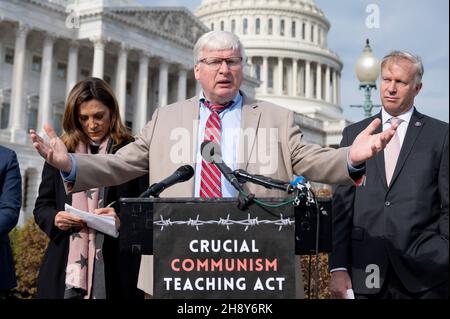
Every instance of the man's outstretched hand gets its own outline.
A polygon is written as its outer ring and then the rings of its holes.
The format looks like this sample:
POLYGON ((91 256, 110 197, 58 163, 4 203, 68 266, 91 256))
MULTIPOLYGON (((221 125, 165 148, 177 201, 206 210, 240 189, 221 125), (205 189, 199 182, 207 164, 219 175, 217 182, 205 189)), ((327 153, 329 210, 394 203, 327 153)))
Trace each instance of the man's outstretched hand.
POLYGON ((69 173, 72 168, 72 164, 68 152, 67 148, 61 139, 57 135, 54 130, 49 124, 45 124, 44 129, 46 133, 50 139, 48 141, 39 136, 35 130, 30 129, 30 134, 33 145, 40 155, 45 159, 47 163, 64 172, 69 173))
POLYGON ((394 124, 388 129, 382 132, 377 134, 373 134, 376 129, 380 126, 381 120, 377 118, 372 121, 365 130, 362 131, 356 138, 351 146, 349 154, 349 158, 351 162, 352 166, 357 166, 361 164, 371 158, 384 149, 394 135, 399 124, 394 124))

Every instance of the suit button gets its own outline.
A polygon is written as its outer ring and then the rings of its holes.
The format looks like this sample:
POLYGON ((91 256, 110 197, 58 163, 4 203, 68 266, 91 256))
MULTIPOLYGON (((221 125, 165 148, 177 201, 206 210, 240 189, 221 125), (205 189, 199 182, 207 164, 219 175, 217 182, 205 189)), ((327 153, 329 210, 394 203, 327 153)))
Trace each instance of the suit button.
POLYGON ((388 208, 391 204, 391 202, 387 201, 385 203, 386 208, 387 206, 388 208))

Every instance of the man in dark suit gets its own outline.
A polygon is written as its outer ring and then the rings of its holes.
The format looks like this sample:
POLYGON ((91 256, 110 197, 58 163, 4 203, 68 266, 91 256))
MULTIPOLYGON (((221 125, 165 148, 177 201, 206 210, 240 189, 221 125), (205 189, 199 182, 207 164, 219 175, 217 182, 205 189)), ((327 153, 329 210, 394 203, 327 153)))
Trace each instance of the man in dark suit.
POLYGON ((21 178, 19 166, 15 152, 0 145, 0 298, 7 295, 9 290, 16 286, 16 279, 13 258, 8 233, 14 228, 17 223, 20 211, 21 203, 21 178))
POLYGON ((449 196, 448 189, 449 185, 448 172, 449 150, 448 145, 449 133, 448 124, 421 114, 414 108, 414 100, 422 86, 423 67, 420 58, 406 52, 393 51, 384 58, 382 64, 382 75, 380 92, 383 108, 378 115, 354 124, 344 130, 341 146, 349 145, 366 125, 376 117, 381 118, 384 130, 394 122, 400 123, 396 134, 383 152, 366 162, 366 177, 365 186, 357 188, 350 186, 338 186, 333 197, 333 250, 330 261, 332 298, 346 298, 348 289, 353 289, 356 297, 365 298, 448 298, 449 278, 448 206, 449 196))

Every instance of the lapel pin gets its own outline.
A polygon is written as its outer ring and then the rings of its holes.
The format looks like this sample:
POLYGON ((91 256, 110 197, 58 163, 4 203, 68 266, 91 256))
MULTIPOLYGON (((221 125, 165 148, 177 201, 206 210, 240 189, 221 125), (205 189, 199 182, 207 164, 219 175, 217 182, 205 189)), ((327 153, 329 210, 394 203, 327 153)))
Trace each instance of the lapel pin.
POLYGON ((417 122, 416 121, 414 125, 416 126, 414 127, 421 127, 422 125, 422 123, 418 121, 417 122))

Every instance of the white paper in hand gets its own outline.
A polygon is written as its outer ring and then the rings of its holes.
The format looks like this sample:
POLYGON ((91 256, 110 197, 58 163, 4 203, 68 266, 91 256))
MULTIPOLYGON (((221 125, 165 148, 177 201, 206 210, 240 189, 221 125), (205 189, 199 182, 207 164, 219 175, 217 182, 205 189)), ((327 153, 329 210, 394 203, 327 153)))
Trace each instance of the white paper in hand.
POLYGON ((83 211, 75 208, 65 203, 65 210, 79 217, 86 223, 88 227, 96 230, 113 237, 116 238, 119 236, 115 223, 114 217, 110 216, 106 216, 98 215, 83 211))
POLYGON ((354 293, 352 289, 347 289, 347 295, 346 299, 355 299, 354 293))

